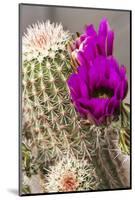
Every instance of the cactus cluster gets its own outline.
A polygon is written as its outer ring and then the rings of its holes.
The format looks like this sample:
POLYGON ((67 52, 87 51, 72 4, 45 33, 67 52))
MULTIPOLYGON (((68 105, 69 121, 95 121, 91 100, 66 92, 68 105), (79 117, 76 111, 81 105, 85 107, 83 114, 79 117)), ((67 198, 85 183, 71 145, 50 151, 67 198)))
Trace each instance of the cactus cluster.
MULTIPOLYGON (((39 56, 31 60, 23 59, 23 74, 22 78, 23 90, 22 96, 23 118, 23 125, 25 137, 29 139, 29 137, 32 138, 34 144, 36 144, 38 148, 38 155, 43 162, 51 160, 52 158, 61 157, 63 156, 63 152, 69 150, 77 153, 78 146, 81 141, 80 138, 85 138, 88 133, 80 127, 80 123, 74 107, 70 100, 69 91, 66 81, 71 71, 69 60, 69 56, 65 46, 70 39, 70 35, 66 31, 63 38, 56 49, 57 50, 52 50, 52 45, 48 50, 49 52, 47 56, 44 56, 39 62, 39 56), (65 45, 61 48, 61 45, 65 45), (74 140, 76 137, 76 143, 74 140)), ((56 34, 61 35, 57 31, 58 27, 52 26, 53 32, 56 28, 56 34)), ((82 147, 78 152, 78 154, 84 153, 84 148, 82 147)), ((43 26, 42 24, 38 26, 39 28, 43 26)), ((58 31, 60 31, 64 33, 63 29, 58 31)))
MULTIPOLYGON (((48 192, 69 191, 61 186, 64 180, 58 181, 62 173, 64 177, 71 176, 71 182, 77 181, 73 187, 69 187, 69 190, 75 191, 103 189, 116 187, 120 187, 123 182, 117 183, 117 170, 112 170, 111 164, 106 166, 107 159, 113 159, 110 152, 116 149, 117 144, 115 147, 111 147, 110 140, 106 140, 109 136, 110 127, 90 125, 89 121, 81 118, 78 114, 73 104, 70 99, 70 92, 67 84, 67 80, 72 71, 70 60, 70 56, 67 49, 67 45, 72 38, 71 34, 67 31, 64 31, 61 24, 51 24, 49 20, 45 23, 37 23, 28 28, 23 37, 22 44, 22 172, 22 180, 26 179, 29 180, 32 176, 37 174, 40 175, 40 182, 42 182, 42 192, 48 192), (105 174, 103 180, 98 170, 100 166, 105 174), (102 152, 106 148, 107 150, 106 157, 102 158, 102 152), (70 157, 66 157, 68 153, 70 157), (80 174, 79 170, 84 174, 80 174), (108 183, 108 178, 111 181, 108 183)), ((22 193, 30 193, 30 186, 27 181, 22 181, 22 193)), ((126 148, 126 154, 128 150, 127 143, 122 144, 120 140, 120 145, 121 149, 126 148)), ((117 126, 117 132, 120 132, 121 128, 121 122, 119 128, 117 126)), ((117 141, 119 141, 119 137, 117 137, 117 141)), ((115 165, 118 169, 120 167, 115 165)), ((123 135, 121 138, 125 138, 123 135)))
MULTIPOLYGON (((50 22, 45 22, 47 23, 35 25, 28 29, 28 33, 23 37, 23 54, 22 77, 22 109, 23 113, 22 126, 23 129, 22 140, 23 145, 26 149, 23 154, 23 159, 28 161, 23 163, 23 167, 27 174, 31 176, 33 170, 32 163, 36 162, 37 166, 41 169, 50 164, 62 159, 63 155, 68 151, 78 156, 91 158, 87 147, 90 145, 88 138, 90 126, 83 130, 80 124, 81 124, 74 107, 70 100, 69 91, 66 81, 71 71, 68 52, 66 49, 67 42, 71 40, 71 35, 67 32, 63 30, 61 25, 50 24, 50 22), (41 42, 44 42, 45 33, 49 35, 52 31, 56 34, 52 36, 53 40, 56 36, 56 39, 53 44, 50 44, 50 48, 48 47, 46 54, 42 54, 43 50, 38 53, 39 49, 35 52, 31 51, 36 48, 31 48, 31 40, 36 46, 40 40, 40 45, 42 48, 41 42), (37 34, 34 39, 33 33, 37 34), (35 57, 31 57, 34 53, 35 57)), ((48 41, 52 40, 50 37, 48 41)))

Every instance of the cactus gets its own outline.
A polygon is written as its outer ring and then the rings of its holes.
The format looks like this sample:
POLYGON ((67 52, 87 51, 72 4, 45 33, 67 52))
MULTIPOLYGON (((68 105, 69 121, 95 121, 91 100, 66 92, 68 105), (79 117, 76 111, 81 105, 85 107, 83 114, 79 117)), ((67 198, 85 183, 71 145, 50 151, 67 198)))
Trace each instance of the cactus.
MULTIPOLYGON (((32 138, 34 144, 38 145, 39 153, 39 157, 41 157, 41 160, 48 161, 52 159, 63 155, 63 152, 68 150, 68 149, 72 150, 76 147, 73 145, 80 145, 78 144, 74 144, 74 139, 79 142, 81 137, 85 137, 87 133, 83 132, 80 126, 80 123, 77 119, 77 115, 74 107, 70 100, 68 88, 66 81, 68 77, 71 72, 71 68, 69 62, 69 58, 68 53, 66 49, 66 43, 70 40, 70 36, 68 32, 64 32, 61 25, 51 25, 48 21, 44 28, 48 34, 53 31, 56 35, 51 37, 56 37, 57 39, 54 43, 56 50, 53 50, 53 46, 51 45, 47 55, 42 56, 41 53, 35 58, 30 58, 29 53, 24 50, 23 55, 24 55, 23 62, 23 92, 22 96, 23 116, 23 126, 25 137, 29 139, 29 137, 32 138), (57 38, 57 34, 62 35, 61 38, 57 38)), ((41 35, 41 28, 43 28, 43 24, 38 24, 33 26, 33 33, 38 27, 41 35)), ((28 35, 25 35, 24 40, 24 49, 26 49, 26 37, 28 40, 28 35)), ((28 33, 32 31, 32 30, 28 29, 28 33)), ((76 154, 78 149, 75 149, 76 154)), ((80 150, 78 152, 80 155, 80 150)), ((84 150, 82 147, 82 151, 84 150)))
MULTIPOLYGON (((26 177, 30 179, 33 175, 40 174, 40 184, 41 182, 43 192, 58 191, 62 191, 64 189, 54 188, 51 181, 55 181, 55 186, 58 185, 57 180, 62 168, 66 168, 68 162, 72 170, 76 164, 87 168, 86 172, 87 176, 83 183, 79 182, 79 185, 75 187, 77 191, 82 190, 88 190, 105 189, 123 187, 124 182, 118 174, 119 165, 113 161, 115 157, 111 151, 110 143, 115 129, 117 133, 121 131, 121 122, 118 122, 118 126, 112 124, 108 127, 91 125, 89 121, 80 117, 70 99, 70 92, 67 83, 67 79, 72 72, 70 60, 70 56, 67 49, 67 45, 71 39, 71 35, 68 31, 64 31, 61 24, 52 24, 48 21, 45 23, 38 23, 29 27, 23 37, 22 56, 22 129, 23 130, 22 137, 22 170, 26 177), (104 174, 104 178, 101 174, 99 168, 104 174), (53 180, 55 170, 57 173, 53 180), (70 156, 67 158, 67 151, 70 156), (57 171, 60 165, 60 171, 57 171), (105 153, 104 149, 108 149, 105 153), (94 177, 90 176, 94 173, 94 177), (83 162, 88 164, 82 164, 83 162), (112 164, 114 167, 112 170, 112 164)), ((125 135, 116 139, 119 144, 114 145, 114 150, 117 148, 125 149, 125 142, 123 146, 120 138, 125 138, 125 135)), ((21 191, 25 193, 30 193, 30 185, 24 183, 21 191)), ((128 151, 126 145, 126 152, 128 151)))
MULTIPOLYGON (((48 21, 44 24, 38 23, 27 29, 27 32, 23 38, 23 54, 22 58, 23 62, 22 69, 22 82, 23 86, 22 93, 22 108, 23 112, 22 127, 23 131, 22 138, 22 143, 26 145, 29 150, 27 155, 33 155, 28 160, 32 160, 30 164, 32 167, 35 162, 42 171, 45 166, 52 164, 63 157, 64 152, 68 151, 79 157, 86 157, 91 159, 88 149, 89 143, 89 127, 83 129, 80 125, 80 121, 73 105, 70 100, 69 91, 66 81, 71 71, 68 52, 66 46, 72 36, 68 32, 63 30, 62 26, 57 24, 55 26, 48 21)), ((32 170, 30 166, 24 166, 24 169, 28 174, 32 174, 26 169, 32 170)), ((23 160, 23 161, 29 158, 25 154, 23 160)), ((36 169, 34 173, 37 173, 36 169)))
POLYGON ((96 169, 96 173, 97 173, 99 177, 102 177, 102 185, 104 185, 104 188, 108 189, 108 188, 112 189, 116 189, 130 187, 130 156, 125 153, 123 153, 123 148, 121 148, 121 139, 120 141, 121 135, 121 120, 120 120, 116 123, 112 123, 107 127, 94 127, 93 125, 93 131, 92 128, 90 133, 91 137, 91 142, 93 145, 93 151, 91 151, 92 160, 94 165, 96 169))
POLYGON ((45 188, 47 192, 63 192, 74 191, 95 190, 99 189, 100 182, 101 182, 97 175, 95 171, 95 169, 92 163, 89 163, 85 160, 76 159, 74 156, 70 155, 65 155, 61 161, 59 161, 56 165, 52 166, 49 167, 47 177, 45 177, 45 188))

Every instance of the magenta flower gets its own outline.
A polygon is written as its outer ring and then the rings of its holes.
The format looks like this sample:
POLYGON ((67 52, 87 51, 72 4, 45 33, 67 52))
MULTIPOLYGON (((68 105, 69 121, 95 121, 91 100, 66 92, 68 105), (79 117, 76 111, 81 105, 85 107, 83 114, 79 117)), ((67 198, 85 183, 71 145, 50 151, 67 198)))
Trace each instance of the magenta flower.
POLYGON ((71 97, 76 109, 81 115, 83 117, 90 120, 93 123, 99 125, 105 122, 107 117, 112 116, 114 117, 118 115, 120 111, 120 106, 121 102, 125 97, 127 93, 128 87, 127 79, 126 74, 126 70, 124 66, 119 67, 117 61, 111 56, 107 57, 103 56, 97 56, 92 62, 86 63, 81 64, 77 69, 77 73, 73 73, 68 80, 68 85, 70 89, 71 97))
POLYGON ((105 56, 109 56, 112 55, 113 51, 114 32, 111 30, 108 22, 106 18, 105 18, 100 22, 98 33, 95 30, 93 24, 86 26, 84 34, 80 35, 71 45, 70 43, 70 49, 71 53, 72 63, 71 63, 74 67, 75 69, 78 65, 83 64, 89 62, 94 59, 99 55, 105 56))

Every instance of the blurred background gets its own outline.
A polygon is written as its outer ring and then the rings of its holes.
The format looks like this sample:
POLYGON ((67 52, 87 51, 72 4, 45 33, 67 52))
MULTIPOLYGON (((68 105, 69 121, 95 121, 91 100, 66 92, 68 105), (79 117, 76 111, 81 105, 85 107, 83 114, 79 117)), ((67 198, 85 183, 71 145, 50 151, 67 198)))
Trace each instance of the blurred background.
POLYGON ((128 94, 125 100, 126 102, 130 103, 130 48, 130 13, 129 11, 109 10, 94 9, 90 8, 91 9, 85 8, 71 8, 46 6, 32 5, 23 5, 21 6, 20 17, 20 26, 21 24, 20 31, 21 31, 20 35, 22 36, 28 26, 39 21, 45 21, 49 19, 51 22, 55 22, 62 23, 63 26, 66 31, 68 29, 71 33, 75 33, 78 32, 82 33, 85 25, 93 23, 97 30, 98 26, 102 18, 105 17, 107 18, 109 22, 112 29, 114 30, 115 34, 115 40, 114 53, 119 62, 119 64, 123 64, 126 66, 127 70, 129 87, 128 94))

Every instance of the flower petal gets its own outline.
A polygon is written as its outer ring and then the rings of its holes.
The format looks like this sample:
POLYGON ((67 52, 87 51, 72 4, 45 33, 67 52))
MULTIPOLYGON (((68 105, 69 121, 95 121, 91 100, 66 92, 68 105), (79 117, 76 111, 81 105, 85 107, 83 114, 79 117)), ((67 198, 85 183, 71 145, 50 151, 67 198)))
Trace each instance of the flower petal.
POLYGON ((93 117, 94 121, 98 121, 98 119, 102 117, 104 115, 105 115, 106 106, 108 102, 108 99, 99 99, 95 98, 89 99, 90 100, 83 98, 81 98, 77 100, 77 104, 79 105, 79 110, 81 110, 82 109, 86 116, 90 113, 91 116, 93 117))
POLYGON ((95 37, 97 34, 95 30, 93 25, 92 24, 87 26, 86 25, 85 32, 87 35, 88 36, 95 37))
POLYGON ((113 46, 114 36, 114 32, 113 31, 109 31, 107 37, 107 56, 114 54, 113 53, 113 46))
POLYGON ((99 27, 98 34, 103 36, 106 37, 107 36, 107 32, 108 28, 109 27, 108 22, 106 18, 103 18, 100 23, 99 27))
POLYGON ((87 61, 88 62, 92 60, 96 57, 97 53, 96 44, 95 46, 95 41, 93 41, 92 37, 87 37, 82 43, 80 46, 79 50, 83 53, 83 55, 87 61))
POLYGON ((108 105, 106 107, 106 115, 109 115, 107 116, 112 115, 117 113, 115 112, 119 112, 120 106, 120 101, 114 97, 112 98, 108 101, 108 105))
POLYGON ((73 73, 69 78, 67 82, 68 82, 68 85, 70 89, 71 96, 73 101, 77 101, 75 100, 80 97, 81 93, 78 83, 78 78, 77 74, 73 73))

